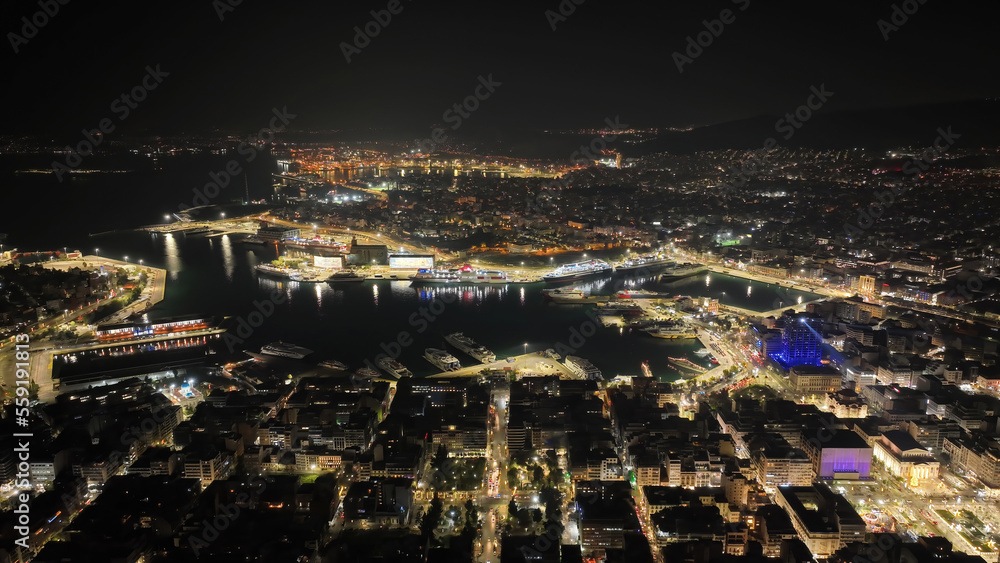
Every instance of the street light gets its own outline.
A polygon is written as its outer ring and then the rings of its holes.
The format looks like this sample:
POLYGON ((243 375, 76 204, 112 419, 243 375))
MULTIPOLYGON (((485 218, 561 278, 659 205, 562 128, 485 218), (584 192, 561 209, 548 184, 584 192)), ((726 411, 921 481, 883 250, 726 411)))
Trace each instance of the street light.
POLYGON ((98 257, 99 255, 99 248, 95 248, 95 253, 98 257))
POLYGON ((526 351, 527 343, 524 343, 524 354, 526 354, 526 351))

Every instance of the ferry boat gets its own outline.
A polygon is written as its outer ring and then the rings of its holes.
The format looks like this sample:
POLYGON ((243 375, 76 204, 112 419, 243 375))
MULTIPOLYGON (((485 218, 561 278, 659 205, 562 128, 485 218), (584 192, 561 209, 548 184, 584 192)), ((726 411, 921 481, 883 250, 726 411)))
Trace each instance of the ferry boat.
POLYGON ((613 272, 612 266, 603 260, 594 259, 587 261, 562 265, 552 272, 542 276, 543 281, 550 283, 558 283, 583 279, 608 274, 613 272))
POLYGON ((646 329, 647 333, 656 338, 669 339, 692 339, 698 336, 693 330, 682 324, 671 324, 669 325, 659 325, 646 329))
POLYGON ((492 363, 496 361, 495 353, 480 345, 470 338, 459 332, 445 336, 445 339, 448 343, 482 363, 492 363))
POLYGON ((269 264, 261 264, 254 267, 258 273, 272 277, 284 279, 290 279, 291 275, 293 271, 288 268, 281 268, 273 266, 269 264))
POLYGON ((567 356, 564 363, 571 372, 580 377, 593 380, 603 380, 602 372, 588 360, 575 356, 567 356))
POLYGON ((444 371, 455 371, 462 368, 460 362, 453 356, 443 350, 432 348, 427 348, 425 351, 424 357, 431 363, 444 371))
POLYGON ((673 281, 695 274, 704 270, 705 266, 701 264, 684 263, 682 264, 673 266, 662 271, 660 275, 660 281, 673 281))
POLYGON ((352 270, 342 270, 331 275, 326 281, 331 284, 361 282, 365 281, 365 277, 352 270))
POLYGON ((401 363, 394 359, 389 357, 383 357, 376 361, 377 366, 390 374, 401 379, 407 377, 412 377, 413 373, 401 363))
POLYGON ((239 241, 244 244, 248 244, 262 246, 267 244, 267 242, 261 239, 255 235, 251 235, 239 241))
POLYGON ((418 272, 409 278, 413 284, 428 284, 451 283, 457 283, 460 279, 459 272, 451 270, 427 269, 420 269, 418 272))
POLYGON ((325 368, 338 371, 342 371, 346 370, 348 366, 341 362, 334 360, 329 360, 318 363, 319 366, 325 368))
POLYGON ((462 268, 446 270, 442 269, 420 269, 417 273, 410 277, 411 283, 420 284, 458 283, 469 284, 505 284, 510 281, 506 272, 495 270, 476 270, 469 264, 465 264, 462 268))
POLYGON ((665 257, 655 254, 649 254, 629 259, 615 266, 615 273, 632 273, 641 270, 658 270, 664 268, 669 268, 676 265, 676 263, 665 257))
POLYGON ((267 355, 297 359, 301 359, 314 352, 309 349, 291 344, 285 343, 281 341, 269 344, 262 347, 260 353, 267 355))
POLYGON ((508 276, 505 272, 497 270, 478 270, 476 271, 461 271, 459 275, 459 281, 464 283, 483 284, 504 284, 508 283, 508 276))
POLYGON ((366 379, 371 379, 378 378, 382 375, 379 372, 370 368, 364 367, 357 370, 356 373, 359 377, 366 379))

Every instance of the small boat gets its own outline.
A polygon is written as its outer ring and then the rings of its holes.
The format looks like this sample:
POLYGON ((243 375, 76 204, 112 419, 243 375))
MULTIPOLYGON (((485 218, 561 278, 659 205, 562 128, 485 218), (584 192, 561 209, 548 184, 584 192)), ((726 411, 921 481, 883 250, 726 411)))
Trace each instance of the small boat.
POLYGON ((319 363, 319 367, 325 368, 338 371, 343 371, 347 369, 347 365, 341 362, 333 360, 327 360, 319 363))

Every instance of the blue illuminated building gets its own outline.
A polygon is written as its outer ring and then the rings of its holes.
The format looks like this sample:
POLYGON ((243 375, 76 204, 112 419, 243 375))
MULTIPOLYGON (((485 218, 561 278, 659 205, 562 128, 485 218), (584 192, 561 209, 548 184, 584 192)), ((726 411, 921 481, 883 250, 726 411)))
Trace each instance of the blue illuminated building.
POLYGON ((819 365, 822 357, 822 337, 821 333, 822 323, 821 319, 805 316, 788 317, 782 330, 780 349, 771 354, 771 359, 777 362, 785 369, 800 365, 819 365))

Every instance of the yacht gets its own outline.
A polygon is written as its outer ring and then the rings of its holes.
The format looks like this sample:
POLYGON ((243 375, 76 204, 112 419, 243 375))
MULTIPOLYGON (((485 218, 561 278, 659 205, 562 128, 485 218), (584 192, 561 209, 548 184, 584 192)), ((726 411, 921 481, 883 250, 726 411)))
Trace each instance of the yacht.
POLYGON ((444 371, 455 371, 462 368, 460 362, 453 356, 443 350, 432 348, 427 348, 425 351, 424 357, 431 363, 444 371))
POLYGON ((608 296, 587 296, 582 290, 578 289, 556 288, 558 289, 546 289, 542 290, 543 297, 556 303, 571 303, 604 302, 610 299, 608 296))
POLYGON ((319 362, 319 366, 325 368, 338 371, 343 371, 347 369, 347 365, 341 362, 334 360, 319 362))

